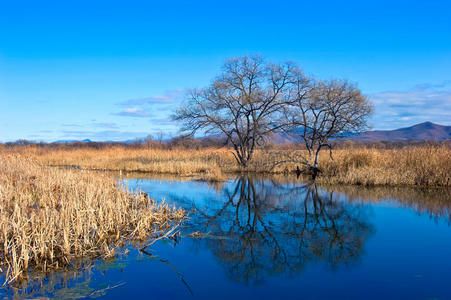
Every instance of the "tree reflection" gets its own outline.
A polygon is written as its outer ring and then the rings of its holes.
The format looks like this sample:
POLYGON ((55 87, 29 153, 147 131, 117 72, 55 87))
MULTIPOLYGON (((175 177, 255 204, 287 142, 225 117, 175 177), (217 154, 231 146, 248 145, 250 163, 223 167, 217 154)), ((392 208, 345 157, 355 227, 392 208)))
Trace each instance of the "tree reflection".
POLYGON ((374 229, 367 221, 366 211, 362 205, 351 205, 338 200, 332 192, 320 191, 316 185, 279 185, 275 182, 257 180, 247 177, 240 177, 230 186, 225 187, 224 192, 226 200, 222 207, 215 207, 206 203, 196 206, 197 213, 192 218, 192 229, 208 234, 208 238, 198 241, 206 244, 223 265, 231 279, 249 284, 257 284, 270 275, 285 273, 295 276, 301 272, 309 262, 324 262, 332 268, 357 261, 360 257, 365 240, 374 229))

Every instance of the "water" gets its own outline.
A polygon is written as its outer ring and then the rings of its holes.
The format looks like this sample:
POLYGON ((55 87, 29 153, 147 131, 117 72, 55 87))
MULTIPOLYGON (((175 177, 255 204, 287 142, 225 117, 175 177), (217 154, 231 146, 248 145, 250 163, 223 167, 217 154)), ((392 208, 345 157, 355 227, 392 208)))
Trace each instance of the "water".
POLYGON ((151 256, 133 250, 126 256, 115 260, 95 262, 93 266, 82 270, 52 273, 42 284, 24 290, 2 289, 4 295, 48 296, 61 298, 102 297, 107 299, 142 298, 248 299, 253 298, 271 299, 290 298, 317 299, 451 299, 451 193, 449 189, 334 187, 310 185, 291 178, 252 178, 240 177, 221 184, 211 184, 203 182, 163 178, 132 178, 127 180, 129 186, 142 188, 153 198, 191 210, 190 219, 181 230, 182 238, 178 243, 160 241, 152 247, 151 256), (194 232, 198 233, 196 238, 187 236, 194 232))

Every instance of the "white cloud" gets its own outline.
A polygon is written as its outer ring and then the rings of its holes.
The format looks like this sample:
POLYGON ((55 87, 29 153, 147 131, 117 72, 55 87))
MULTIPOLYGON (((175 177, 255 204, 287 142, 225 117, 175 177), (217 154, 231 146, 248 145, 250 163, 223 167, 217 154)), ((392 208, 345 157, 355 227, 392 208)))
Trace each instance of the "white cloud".
POLYGON ((115 115, 129 117, 149 117, 150 113, 144 109, 143 108, 131 107, 130 108, 126 108, 120 112, 115 114, 115 115))
POLYGON ((117 103, 117 105, 127 107, 118 113, 114 113, 114 115, 130 117, 147 117, 151 114, 149 112, 150 110, 159 112, 160 117, 169 113, 175 109, 181 102, 186 92, 180 89, 166 91, 163 95, 158 95, 144 98, 132 99, 127 100, 117 103))
POLYGON ((80 124, 70 123, 65 123, 60 126, 65 127, 82 127, 84 126, 80 124))
POLYGON ((120 127, 115 123, 113 122, 93 122, 92 125, 93 127, 100 128, 105 128, 116 129, 120 127))
POLYGON ((144 106, 158 104, 170 104, 179 103, 183 98, 185 94, 185 91, 181 89, 174 90, 165 91, 164 95, 160 95, 143 98, 126 100, 118 103, 118 105, 127 106, 144 106))
POLYGON ((418 85, 407 91, 390 91, 373 94, 369 96, 375 105, 375 113, 371 121, 375 129, 393 129, 412 125, 423 122, 428 121, 444 125, 451 125, 451 81, 446 81, 440 84, 424 84, 418 85))

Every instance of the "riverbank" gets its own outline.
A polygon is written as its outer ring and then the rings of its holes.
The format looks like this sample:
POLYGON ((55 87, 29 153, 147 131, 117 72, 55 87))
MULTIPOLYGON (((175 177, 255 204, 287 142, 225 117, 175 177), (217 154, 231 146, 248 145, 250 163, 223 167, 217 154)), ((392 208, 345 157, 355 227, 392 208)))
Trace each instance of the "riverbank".
POLYGON ((138 191, 132 192, 125 186, 121 185, 112 177, 104 173, 75 170, 66 170, 45 166, 38 162, 36 158, 17 155, 0 154, 0 234, 2 238, 0 245, 0 270, 7 282, 30 279, 27 271, 46 272, 69 266, 78 258, 114 257, 118 253, 129 243, 142 243, 153 237, 162 235, 184 220, 186 215, 184 210, 170 207, 164 203, 157 204, 144 193, 138 191))
MULTIPOLYGON (((243 172, 237 164, 230 149, 222 148, 203 148, 198 150, 178 148, 173 149, 131 148, 116 146, 101 149, 87 148, 60 148, 50 149, 33 146, 2 149, 7 152, 20 153, 31 156, 43 164, 51 166, 70 166, 86 169, 172 174, 187 176, 197 176, 205 180, 222 181, 227 173, 233 174, 243 172)), ((322 172, 317 180, 319 183, 375 186, 451 186, 451 148, 445 145, 425 145, 421 146, 411 146, 398 149, 378 149, 374 148, 340 149, 334 150, 332 159, 327 151, 321 152, 320 165, 322 172)), ((286 160, 287 156, 306 155, 305 151, 299 150, 258 150, 249 166, 245 171, 252 173, 277 174, 293 172, 299 164, 292 162, 288 162, 274 166, 279 161, 286 160)))

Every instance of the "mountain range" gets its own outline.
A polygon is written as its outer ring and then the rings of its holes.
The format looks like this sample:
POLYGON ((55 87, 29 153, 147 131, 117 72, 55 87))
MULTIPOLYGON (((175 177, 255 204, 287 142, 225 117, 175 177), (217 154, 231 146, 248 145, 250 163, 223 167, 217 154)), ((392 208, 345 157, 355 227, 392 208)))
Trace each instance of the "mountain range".
POLYGON ((390 141, 394 142, 405 141, 441 141, 451 139, 451 126, 445 126, 429 122, 426 122, 418 124, 412 126, 393 130, 385 130, 367 131, 357 135, 347 138, 350 140, 360 142, 369 142, 390 141))
MULTIPOLYGON (((429 122, 426 122, 418 124, 412 126, 393 130, 383 130, 367 131, 356 135, 350 136, 345 139, 357 142, 379 142, 384 141, 395 142, 418 141, 442 141, 451 139, 451 126, 445 126, 429 122)), ((287 144, 300 142, 299 138, 297 138, 282 132, 278 132, 273 134, 270 139, 271 142, 275 144, 287 144)), ((88 139, 79 141, 73 140, 63 140, 55 141, 55 143, 92 142, 88 139)), ((202 138, 220 139, 225 137, 220 134, 214 134, 202 138)), ((147 139, 136 139, 124 141, 122 143, 130 143, 138 141, 144 141, 147 139)))
MULTIPOLYGON (((342 140, 350 140, 356 142, 380 142, 384 141, 393 142, 422 141, 442 141, 451 139, 451 126, 445 126, 430 122, 426 122, 418 124, 409 127, 392 130, 383 130, 367 131, 356 135, 352 135, 342 140)), ((299 139, 285 133, 280 133, 272 134, 270 141, 275 144, 289 144, 299 142, 299 139)))

